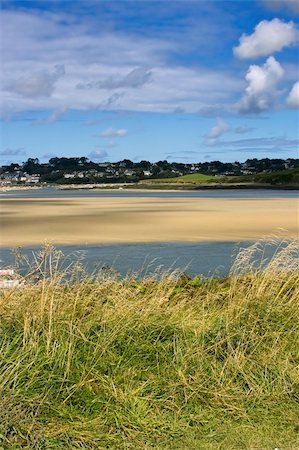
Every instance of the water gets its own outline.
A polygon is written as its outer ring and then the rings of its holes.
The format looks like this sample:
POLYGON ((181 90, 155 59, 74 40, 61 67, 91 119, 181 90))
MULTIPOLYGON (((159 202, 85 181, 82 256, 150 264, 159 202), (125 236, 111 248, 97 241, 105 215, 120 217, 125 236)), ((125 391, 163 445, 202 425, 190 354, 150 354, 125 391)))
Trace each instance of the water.
MULTIPOLYGON (((133 272, 140 276, 144 276, 162 272, 179 270, 186 273, 192 277, 201 274, 205 276, 224 276, 228 274, 237 251, 241 248, 246 248, 252 245, 252 241, 234 242, 202 242, 198 243, 172 242, 166 242, 142 244, 112 244, 55 246, 67 256, 65 266, 81 257, 84 265, 89 273, 104 266, 115 269, 123 277, 133 272)), ((0 267, 9 265, 13 265, 14 258, 12 250, 7 248, 1 248, 1 260, 0 267)), ((40 247, 24 247, 20 252, 33 261, 33 254, 39 251, 40 247)), ((275 246, 266 245, 264 257, 270 258, 275 250, 275 246)), ((25 266, 22 272, 26 272, 25 266)))
POLYGON ((138 198, 142 197, 149 198, 239 198, 298 198, 298 190, 273 189, 223 189, 207 190, 185 191, 146 191, 113 189, 115 190, 73 189, 41 188, 43 189, 19 190, 13 190, 5 192, 0 192, 0 199, 19 199, 34 198, 38 199, 59 198, 92 198, 96 197, 127 198, 138 198))

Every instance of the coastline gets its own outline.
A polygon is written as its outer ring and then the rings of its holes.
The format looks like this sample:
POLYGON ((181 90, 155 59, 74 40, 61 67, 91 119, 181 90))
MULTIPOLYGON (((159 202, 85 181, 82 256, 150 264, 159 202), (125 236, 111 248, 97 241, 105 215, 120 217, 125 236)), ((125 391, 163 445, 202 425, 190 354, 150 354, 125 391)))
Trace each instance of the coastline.
POLYGON ((299 190, 299 184, 277 184, 277 185, 257 183, 204 183, 201 184, 197 183, 141 183, 106 183, 84 184, 62 184, 44 185, 24 186, 20 185, 0 186, 0 193, 18 190, 24 191, 31 190, 49 189, 49 188, 61 190, 117 190, 142 191, 175 191, 218 190, 233 190, 237 189, 248 190, 295 190, 299 190))

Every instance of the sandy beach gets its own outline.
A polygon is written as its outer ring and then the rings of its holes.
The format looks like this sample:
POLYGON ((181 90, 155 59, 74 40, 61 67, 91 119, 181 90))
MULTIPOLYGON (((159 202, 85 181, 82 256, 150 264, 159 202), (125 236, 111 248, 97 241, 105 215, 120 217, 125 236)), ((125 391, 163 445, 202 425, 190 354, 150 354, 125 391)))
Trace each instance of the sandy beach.
POLYGON ((286 237, 298 237, 298 219, 299 205, 298 200, 293 198, 283 199, 274 198, 268 199, 236 199, 174 198, 170 199, 158 198, 62 198, 58 199, 1 199, 1 246, 12 246, 40 244, 46 241, 56 244, 136 242, 172 241, 245 240, 262 238, 268 235, 278 233, 282 228, 286 237))

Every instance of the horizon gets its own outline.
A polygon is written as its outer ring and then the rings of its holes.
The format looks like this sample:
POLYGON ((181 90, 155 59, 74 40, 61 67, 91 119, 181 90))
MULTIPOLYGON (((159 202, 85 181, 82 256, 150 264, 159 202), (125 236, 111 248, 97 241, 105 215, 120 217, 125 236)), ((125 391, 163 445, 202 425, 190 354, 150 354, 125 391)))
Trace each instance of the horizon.
POLYGON ((293 0, 175 1, 170 3, 165 1, 72 1, 57 1, 3 0, 1 13, 3 45, 2 60, 1 164, 19 163, 31 157, 40 159, 41 164, 53 157, 86 157, 95 162, 111 163, 128 159, 135 163, 142 160, 153 161, 164 160, 187 164, 216 161, 231 162, 257 158, 281 159, 298 158, 299 139, 298 132, 299 83, 298 58, 298 3, 293 0))

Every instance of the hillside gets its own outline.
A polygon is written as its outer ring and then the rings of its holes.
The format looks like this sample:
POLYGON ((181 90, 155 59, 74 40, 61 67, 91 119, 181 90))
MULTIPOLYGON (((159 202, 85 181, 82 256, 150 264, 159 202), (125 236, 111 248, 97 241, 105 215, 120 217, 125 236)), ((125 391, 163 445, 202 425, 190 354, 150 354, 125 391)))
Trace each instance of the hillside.
POLYGON ((214 176, 197 173, 175 177, 165 178, 146 180, 142 180, 142 184, 154 185, 157 184, 161 185, 166 184, 198 185, 213 184, 251 184, 280 185, 299 185, 299 167, 294 169, 287 169, 279 171, 275 171, 270 173, 265 172, 254 175, 228 176, 214 176))
POLYGON ((216 176, 202 174, 198 173, 190 174, 175 177, 165 178, 146 180, 142 180, 142 183, 155 184, 155 183, 168 184, 173 184, 171 183, 180 184, 198 184, 217 183, 221 183, 232 182, 228 180, 233 180, 233 182, 249 181, 253 180, 251 176, 236 176, 232 177, 216 176))

